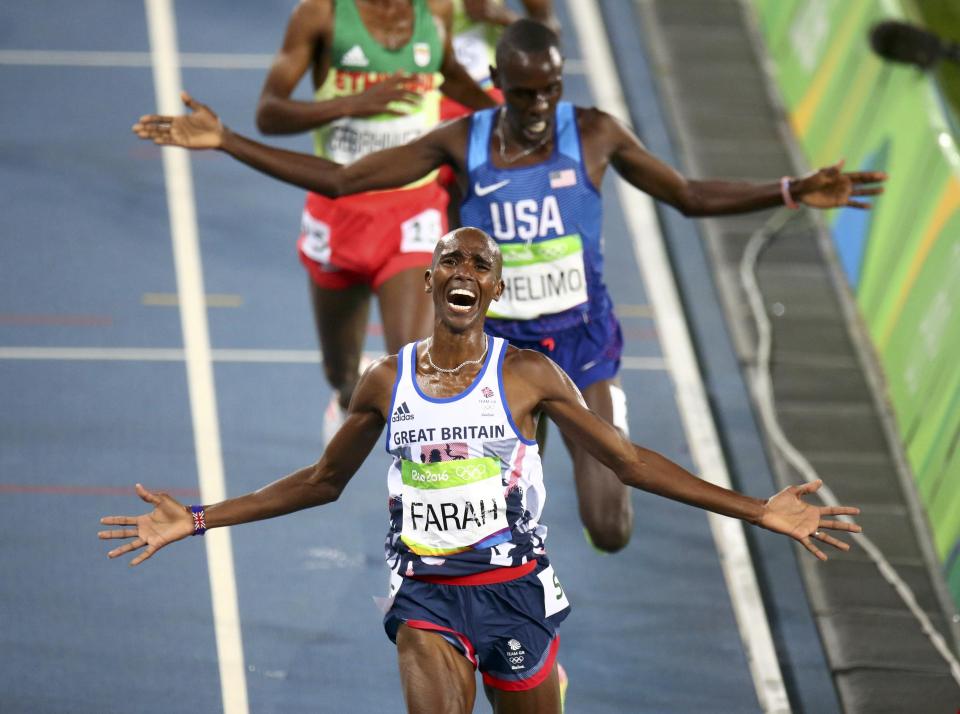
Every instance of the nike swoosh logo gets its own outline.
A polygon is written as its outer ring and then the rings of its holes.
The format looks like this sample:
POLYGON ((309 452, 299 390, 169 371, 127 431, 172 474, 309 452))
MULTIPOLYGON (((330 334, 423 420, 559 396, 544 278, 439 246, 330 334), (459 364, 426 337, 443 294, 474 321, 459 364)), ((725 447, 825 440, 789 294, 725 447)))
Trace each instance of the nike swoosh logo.
POLYGON ((478 197, 482 197, 503 187, 510 183, 510 179, 506 179, 487 186, 482 186, 476 182, 474 186, 474 192, 478 197))

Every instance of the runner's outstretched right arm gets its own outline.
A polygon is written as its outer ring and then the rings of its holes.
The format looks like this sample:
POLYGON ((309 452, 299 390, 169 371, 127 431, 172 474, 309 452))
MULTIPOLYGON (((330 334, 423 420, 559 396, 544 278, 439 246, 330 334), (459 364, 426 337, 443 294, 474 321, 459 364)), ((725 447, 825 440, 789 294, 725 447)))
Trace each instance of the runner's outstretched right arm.
POLYGON ((132 128, 139 137, 164 146, 177 146, 193 149, 218 149, 261 172, 283 181, 329 197, 336 197, 365 191, 395 188, 413 182, 452 159, 450 147, 455 145, 454 139, 467 119, 457 120, 441 126, 407 144, 370 154, 346 166, 319 157, 272 147, 231 132, 211 109, 184 92, 181 97, 191 113, 179 116, 144 115, 132 128))
MULTIPOLYGON (((203 507, 206 528, 229 526, 271 518, 335 501, 378 441, 385 423, 396 372, 396 356, 384 358, 368 369, 360 379, 344 422, 319 460, 255 491, 203 507)), ((127 541, 108 552, 108 557, 113 558, 142 549, 129 563, 136 566, 165 546, 194 534, 194 516, 186 507, 168 494, 150 491, 137 483, 136 488, 139 498, 154 507, 151 512, 137 516, 108 516, 101 518, 101 524, 121 528, 99 532, 100 539, 123 539, 127 541)))

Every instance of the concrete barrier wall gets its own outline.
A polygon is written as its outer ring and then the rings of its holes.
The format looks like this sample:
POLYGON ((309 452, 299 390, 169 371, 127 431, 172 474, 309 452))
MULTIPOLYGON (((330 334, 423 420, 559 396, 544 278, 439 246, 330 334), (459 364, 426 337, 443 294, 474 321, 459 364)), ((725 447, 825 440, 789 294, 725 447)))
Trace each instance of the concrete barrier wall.
POLYGON ((960 156, 957 145, 960 135, 933 77, 909 66, 881 61, 870 49, 867 36, 873 23, 884 18, 903 18, 903 9, 897 0, 752 0, 792 128, 811 166, 824 166, 845 157, 847 169, 875 169, 889 172, 888 188, 870 212, 844 209, 829 216, 836 249, 874 343, 888 383, 889 397, 955 602, 960 606, 960 156))

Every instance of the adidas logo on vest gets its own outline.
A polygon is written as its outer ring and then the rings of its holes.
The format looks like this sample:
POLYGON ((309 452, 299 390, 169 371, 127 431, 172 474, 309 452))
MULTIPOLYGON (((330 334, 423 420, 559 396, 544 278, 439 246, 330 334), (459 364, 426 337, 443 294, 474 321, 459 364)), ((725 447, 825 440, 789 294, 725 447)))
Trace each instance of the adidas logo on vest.
POLYGON ((414 416, 409 409, 406 402, 402 402, 400 406, 397 407, 391 419, 392 424, 402 421, 410 420, 414 418, 414 416))
POLYGON ((344 66, 359 66, 364 67, 369 65, 369 60, 359 45, 354 45, 341 57, 340 64, 344 66))

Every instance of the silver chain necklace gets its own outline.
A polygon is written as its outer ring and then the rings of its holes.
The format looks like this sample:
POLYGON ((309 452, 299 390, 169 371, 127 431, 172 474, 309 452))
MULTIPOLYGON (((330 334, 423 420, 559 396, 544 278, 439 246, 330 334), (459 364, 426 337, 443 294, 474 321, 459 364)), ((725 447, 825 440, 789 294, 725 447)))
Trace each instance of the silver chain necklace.
POLYGON ((548 131, 546 135, 536 144, 523 150, 512 157, 507 156, 505 150, 505 141, 503 131, 503 124, 504 110, 502 107, 499 112, 496 127, 496 134, 499 141, 499 155, 501 160, 505 163, 512 163, 535 152, 547 144, 552 137, 552 132, 548 131))
POLYGON ((478 364, 482 363, 486 357, 488 342, 488 337, 484 332, 484 348, 482 354, 478 359, 465 361, 453 368, 442 368, 437 366, 433 361, 431 356, 432 338, 430 347, 427 348, 426 353, 428 362, 433 369, 441 373, 452 374, 457 372, 467 365, 478 364))

